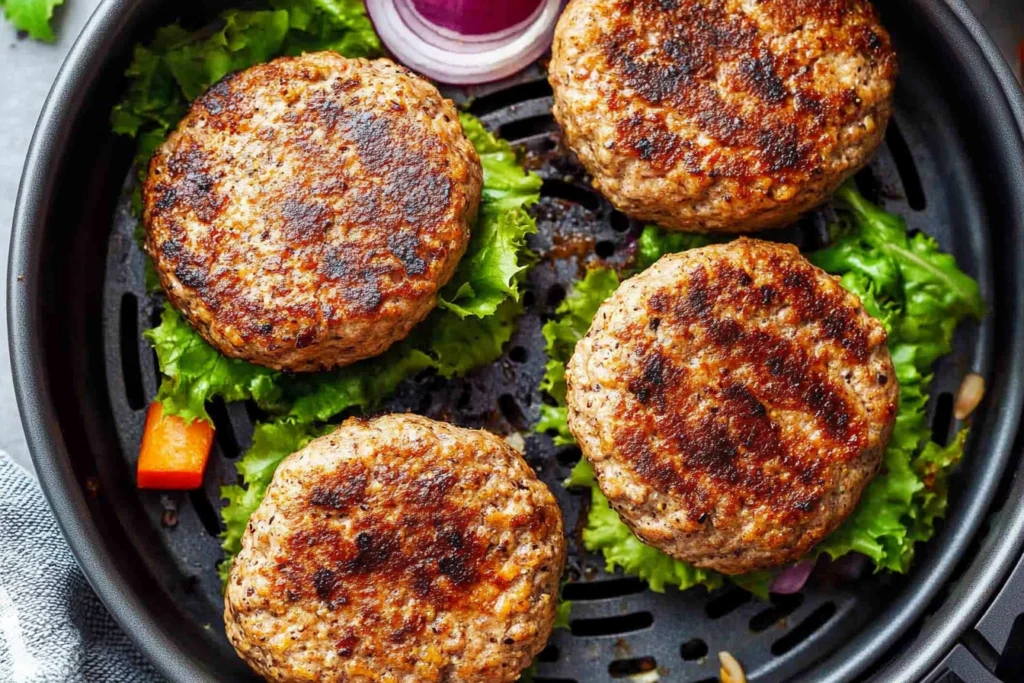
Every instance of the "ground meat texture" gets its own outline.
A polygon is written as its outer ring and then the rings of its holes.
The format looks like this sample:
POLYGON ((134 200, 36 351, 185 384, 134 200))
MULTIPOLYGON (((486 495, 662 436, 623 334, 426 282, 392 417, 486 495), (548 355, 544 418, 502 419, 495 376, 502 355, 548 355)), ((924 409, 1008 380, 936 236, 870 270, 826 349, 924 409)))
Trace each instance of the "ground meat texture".
POLYGON ((552 628, 566 549, 561 513, 553 496, 517 452, 493 434, 459 428, 413 415, 389 415, 368 421, 349 419, 330 435, 315 440, 280 464, 263 502, 251 518, 227 585, 225 600, 226 633, 240 655, 260 674, 272 681, 378 682, 512 682, 544 647, 552 628))
POLYGON ((279 59, 224 78, 196 100, 187 116, 154 155, 144 189, 145 244, 171 302, 211 344, 225 354, 277 369, 309 371, 344 365, 379 354, 403 337, 434 308, 438 289, 448 282, 465 250, 481 196, 482 172, 477 154, 463 132, 455 108, 432 85, 388 60, 349 60, 329 51, 279 59))
POLYGON ((881 141, 891 112, 891 97, 898 68, 890 40, 868 0, 571 0, 557 26, 549 73, 555 96, 554 114, 564 131, 565 140, 592 175, 595 186, 622 211, 672 230, 746 232, 785 224, 824 200, 847 178, 864 165, 881 141))
POLYGON ((733 574, 777 566, 797 559, 838 526, 855 507, 865 486, 877 472, 896 417, 898 389, 882 323, 869 316, 856 296, 841 288, 837 279, 812 266, 795 247, 742 238, 737 241, 666 256, 640 275, 626 281, 600 308, 587 335, 578 343, 567 369, 569 426, 595 471, 600 489, 638 538, 696 566, 733 574))

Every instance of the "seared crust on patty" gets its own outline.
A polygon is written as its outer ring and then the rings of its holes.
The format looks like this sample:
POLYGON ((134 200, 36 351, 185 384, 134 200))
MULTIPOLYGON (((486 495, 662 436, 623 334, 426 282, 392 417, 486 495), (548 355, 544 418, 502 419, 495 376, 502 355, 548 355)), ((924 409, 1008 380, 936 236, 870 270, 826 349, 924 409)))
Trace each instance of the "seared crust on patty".
POLYGON ((555 96, 554 112, 568 143, 593 177, 594 185, 623 211, 673 230, 745 232, 781 225, 825 200, 844 180, 865 164, 882 139, 891 111, 891 97, 898 68, 890 39, 867 0, 572 0, 558 22, 549 72, 555 96))
POLYGON ((278 369, 309 371, 344 365, 377 355, 405 336, 435 306, 437 290, 449 281, 466 247, 479 201, 483 174, 476 151, 463 133, 454 104, 442 98, 434 86, 388 60, 346 59, 330 51, 277 59, 225 78, 196 100, 187 116, 153 157, 144 189, 146 244, 171 302, 211 344, 227 355, 278 369))
POLYGON ((238 652, 258 673, 273 681, 308 681, 415 683, 438 681, 491 683, 514 681, 544 647, 553 625, 566 549, 561 513, 554 498, 518 453, 497 436, 411 415, 389 415, 368 421, 350 418, 331 434, 315 440, 280 464, 263 502, 251 518, 226 588, 225 631, 238 652))
POLYGON ((586 458, 593 464, 600 489, 640 539, 696 566, 734 574, 780 565, 797 559, 839 525, 858 503, 862 490, 877 472, 896 417, 898 390, 882 324, 868 315, 857 298, 799 254, 796 247, 742 238, 736 241, 666 256, 643 273, 625 282, 600 308, 587 335, 578 343, 567 369, 569 425, 586 458))

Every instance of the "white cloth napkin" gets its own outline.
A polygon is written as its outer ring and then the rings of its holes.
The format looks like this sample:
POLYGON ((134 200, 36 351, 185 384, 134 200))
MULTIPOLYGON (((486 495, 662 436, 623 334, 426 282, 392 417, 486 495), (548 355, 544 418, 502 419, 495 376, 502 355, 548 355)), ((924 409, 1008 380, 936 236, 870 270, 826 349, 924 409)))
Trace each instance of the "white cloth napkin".
POLYGON ((0 452, 0 683, 21 683, 82 682, 87 683, 149 683, 163 680, 120 629, 91 589, 64 540, 37 483, 24 469, 12 462, 6 453, 0 452))

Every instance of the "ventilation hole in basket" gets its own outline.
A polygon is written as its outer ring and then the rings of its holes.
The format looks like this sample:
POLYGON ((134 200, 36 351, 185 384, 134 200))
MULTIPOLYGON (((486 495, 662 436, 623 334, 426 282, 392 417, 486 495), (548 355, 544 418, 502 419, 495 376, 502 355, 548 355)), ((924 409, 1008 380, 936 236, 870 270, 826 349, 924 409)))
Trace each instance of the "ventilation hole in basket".
POLYGON ((528 357, 528 353, 526 348, 522 346, 513 346, 509 352, 509 357, 513 362, 520 363, 525 363, 528 357))
POLYGON ((1002 681, 1018 680, 1017 678, 1024 669, 1024 614, 1017 616, 1013 623, 1005 646, 1002 654, 998 659, 994 672, 997 678, 1002 681))
POLYGON ((546 79, 540 79, 518 84, 475 99, 468 109, 475 116, 483 116, 509 106, 529 100, 552 96, 552 88, 546 79))
POLYGON ((773 655, 780 656, 792 650, 822 627, 835 615, 836 608, 833 602, 827 602, 816 609, 793 629, 772 644, 770 650, 773 655))
POLYGON ((593 192, 581 186, 558 179, 544 179, 541 194, 545 196, 561 199, 580 205, 591 211, 597 210, 601 203, 599 197, 593 192))
POLYGON ((560 284, 554 284, 547 290, 547 306, 551 308, 557 307, 566 297, 566 289, 560 284))
POLYGON ((621 232, 627 232, 631 226, 630 219, 624 214, 617 210, 613 210, 610 216, 610 224, 614 231, 621 232))
POLYGON ((189 491, 189 498, 203 527, 210 536, 217 538, 220 533, 220 521, 216 510, 207 497, 202 489, 189 491))
POLYGON ((646 583, 637 578, 625 577, 600 581, 567 583, 563 589, 563 599, 571 601, 582 601, 608 599, 641 593, 646 590, 646 583))
MULTIPOLYGON (((985 668, 993 672, 998 667, 1001 655, 981 633, 975 629, 968 629, 960 635, 960 641, 985 668)), ((1001 678, 1000 680, 1017 683, 1021 682, 1020 670, 1016 669, 1016 674, 1010 678, 1001 678)))
POLYGON ((653 614, 646 611, 611 617, 586 619, 575 619, 571 621, 571 631, 574 636, 587 637, 620 634, 643 630, 651 627, 654 622, 653 614))
POLYGON ((932 440, 941 446, 947 445, 952 424, 954 400, 952 394, 948 392, 943 392, 938 397, 936 401, 936 405, 931 427, 932 435, 932 440))
POLYGON ((608 669, 609 675, 614 679, 630 677, 653 671, 657 668, 655 657, 645 656, 643 657, 615 660, 610 663, 608 669))
POLYGON ((502 394, 498 400, 498 406, 500 411, 508 423, 517 429, 526 429, 528 425, 522 410, 519 405, 514 396, 510 394, 502 394))
POLYGON ((509 141, 514 142, 528 138, 554 132, 558 130, 555 120, 549 115, 540 115, 510 122, 501 126, 496 130, 496 135, 509 141))
POLYGON ((759 633, 766 630, 794 612, 801 606, 804 600, 803 594, 798 593, 790 595, 771 594, 772 605, 760 612, 750 619, 749 627, 752 632, 759 633))
POLYGON ((459 396, 456 405, 456 409, 460 411, 466 410, 470 404, 472 396, 471 391, 469 387, 465 387, 459 396))
POLYGON ((127 292, 121 297, 119 318, 121 368, 128 405, 133 410, 140 410, 146 405, 139 349, 139 337, 137 299, 132 293, 127 292))
POLYGON ((207 411, 215 427, 215 438, 223 455, 231 460, 240 456, 240 447, 223 400, 217 399, 207 404, 207 411))
POLYGON ((897 123, 893 120, 889 124, 885 137, 887 145, 895 163, 902 182, 907 201, 912 209, 919 211, 926 209, 926 199, 918 171, 909 147, 897 123))
POLYGON ((747 591, 737 588, 733 588, 709 601, 705 606, 706 615, 711 619, 718 619, 729 614, 748 602, 752 599, 752 595, 747 591))
POLYGON ((607 240, 603 240, 596 243, 595 248, 595 252, 598 257, 602 259, 607 259, 614 255, 615 249, 615 244, 611 241, 607 240))
POLYGON ((573 466, 582 458, 582 453, 578 446, 569 446, 556 451, 556 458, 559 463, 564 466, 573 466))
POLYGON ((699 638, 694 638, 685 642, 681 645, 680 654, 683 660, 690 661, 694 661, 699 660, 707 656, 709 649, 705 641, 699 638))
POLYGON ((537 656, 537 661, 548 663, 554 662, 558 660, 560 652, 557 646, 549 644, 537 656))

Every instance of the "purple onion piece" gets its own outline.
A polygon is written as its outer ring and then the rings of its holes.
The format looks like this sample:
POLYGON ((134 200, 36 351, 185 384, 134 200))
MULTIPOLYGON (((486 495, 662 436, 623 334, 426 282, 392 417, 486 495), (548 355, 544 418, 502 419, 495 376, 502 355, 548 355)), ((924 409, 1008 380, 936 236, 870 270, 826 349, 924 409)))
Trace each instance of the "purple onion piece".
POLYGON ((835 574, 844 580, 851 581, 858 579, 864 572, 868 564, 869 558, 862 554, 854 552, 843 556, 834 561, 832 567, 835 574))
POLYGON ((814 560, 803 560, 783 570, 772 582, 769 588, 770 592, 780 594, 794 594, 799 592, 805 585, 815 565, 814 560))
POLYGON ((411 0, 411 5, 428 22, 462 35, 484 35, 509 29, 526 21, 535 14, 543 0, 504 0, 498 3, 491 0, 411 0))

